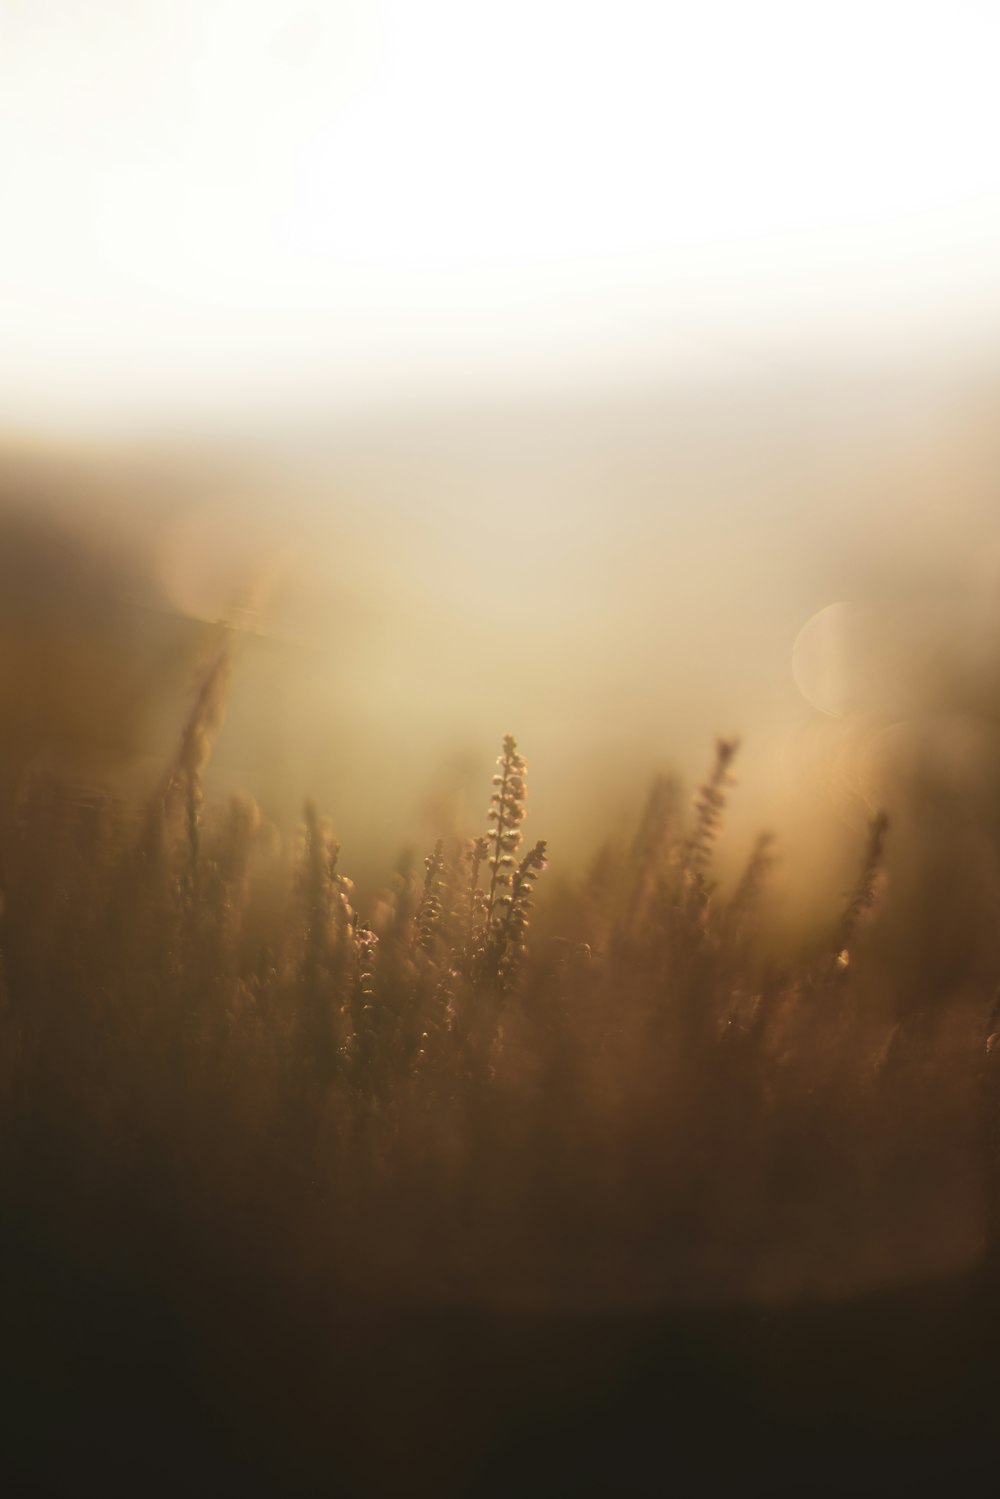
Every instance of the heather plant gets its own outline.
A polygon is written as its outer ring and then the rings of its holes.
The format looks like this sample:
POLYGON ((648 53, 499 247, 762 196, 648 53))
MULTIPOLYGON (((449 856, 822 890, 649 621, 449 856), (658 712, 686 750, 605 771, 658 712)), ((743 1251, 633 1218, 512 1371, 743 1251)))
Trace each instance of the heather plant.
MULTIPOLYGON (((199 683, 174 756, 147 805, 134 813, 99 794, 71 796, 41 779, 22 787, 2 921, 4 1169, 12 1201, 44 1189, 48 1213, 78 1212, 81 1234, 99 1187, 106 1200, 137 1192, 153 1222, 266 1266, 268 1276, 308 1275, 444 1294, 489 1294, 492 1286, 533 1286, 537 1295, 663 1294, 695 1282, 736 1294, 773 1274, 776 1225, 797 1214, 780 1250, 794 1264, 868 1256, 913 1186, 907 1161, 918 1140, 944 1162, 962 1157, 969 1130, 982 1049, 902 1025, 884 991, 893 974, 884 949, 873 967, 860 929, 878 924, 889 845, 885 817, 873 819, 857 877, 837 924, 767 952, 759 912, 775 857, 774 841, 762 833, 728 891, 716 866, 737 744, 724 739, 687 809, 677 780, 656 778, 634 831, 616 829, 579 876, 568 870, 546 900, 547 843, 524 844, 528 766, 511 734, 503 738, 485 828, 438 841, 418 869, 408 858, 368 913, 358 912, 332 825, 308 802, 297 842, 282 851, 248 799, 206 803, 202 776, 224 709, 228 659, 220 651, 199 683), (928 1069, 940 1080, 939 1114, 932 1128, 915 1104, 928 1069), (855 1200, 865 1205, 846 1246, 842 1221, 855 1200)), ((992 1181, 993 1147, 976 1159, 992 1181)))
MULTIPOLYGON (((627 893, 627 912, 624 925, 631 933, 640 933, 649 919, 651 910, 667 876, 669 859, 677 850, 681 798, 679 786, 674 778, 661 774, 654 778, 631 847, 629 856, 630 886, 627 893)), ((596 863, 590 878, 601 878, 602 867, 596 863)))
POLYGON ((879 879, 883 869, 888 828, 888 818, 884 812, 878 812, 869 823, 867 842, 861 869, 840 921, 834 945, 835 961, 839 967, 846 968, 850 960, 850 947, 859 926, 871 912, 876 902, 879 879))

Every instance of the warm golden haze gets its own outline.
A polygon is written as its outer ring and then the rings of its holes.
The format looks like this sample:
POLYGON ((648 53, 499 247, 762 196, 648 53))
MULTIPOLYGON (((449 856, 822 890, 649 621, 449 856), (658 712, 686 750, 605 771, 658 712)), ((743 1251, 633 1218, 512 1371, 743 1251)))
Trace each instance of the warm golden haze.
POLYGON ((999 24, 990 4, 868 0, 805 6, 790 0, 718 0, 698 5, 642 0, 509 0, 504 6, 448 0, 188 0, 136 5, 116 0, 7 0, 0 12, 0 272, 5 288, 0 366, 5 422, 119 432, 124 422, 204 421, 246 412, 368 409, 437 393, 580 389, 604 393, 636 378, 686 379, 851 366, 893 353, 902 366, 989 355, 1000 330, 998 104, 993 75, 999 24))
POLYGON ((1000 119, 998 7, 960 0, 0 0, 0 1490, 21 1499, 410 1499, 962 1496, 995 1491, 1000 1414, 1000 119))

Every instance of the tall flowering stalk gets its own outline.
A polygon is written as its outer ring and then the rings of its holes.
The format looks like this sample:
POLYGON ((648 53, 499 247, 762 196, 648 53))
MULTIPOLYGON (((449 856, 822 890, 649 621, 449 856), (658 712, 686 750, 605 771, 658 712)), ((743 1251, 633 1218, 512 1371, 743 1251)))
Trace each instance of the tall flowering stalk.
POLYGON ((442 890, 445 875, 444 840, 438 840, 432 853, 425 861, 425 878, 420 900, 415 916, 415 923, 418 945, 426 954, 432 951, 443 913, 442 890))
POLYGON ((546 843, 541 839, 521 860, 512 876, 510 898, 498 934, 498 972, 503 982, 510 982, 519 959, 524 950, 524 935, 529 922, 533 898, 533 885, 546 865, 546 843))
POLYGON ((473 952, 478 934, 482 931, 486 921, 487 899, 486 892, 480 887, 479 880, 481 867, 489 858, 489 837, 480 835, 474 838, 468 846, 467 855, 469 873, 465 939, 467 952, 473 952))
POLYGON ((504 737, 488 816, 490 826, 485 839, 477 840, 472 853, 473 888, 470 916, 475 909, 479 863, 485 858, 490 874, 483 916, 485 943, 481 954, 488 974, 499 980, 501 987, 508 988, 524 948, 524 935, 529 920, 534 883, 546 862, 546 844, 540 841, 519 861, 517 856, 523 837, 521 827, 525 814, 526 790, 526 762, 519 752, 512 734, 504 737))
POLYGON ((668 860, 671 853, 680 813, 680 789, 674 777, 660 775, 653 782, 632 846, 629 860, 630 884, 627 895, 628 904, 622 925, 627 935, 636 936, 642 932, 655 908, 668 860))
POLYGON ((889 820, 884 811, 880 811, 869 821, 868 834, 862 867, 839 924, 833 947, 833 968, 836 973, 848 967, 850 960, 850 947, 857 930, 876 903, 884 862, 889 820))
POLYGON ((146 864, 155 864, 163 855, 165 830, 179 808, 183 808, 187 861, 185 884, 189 896, 193 896, 199 863, 203 798, 202 776, 225 716, 231 663, 228 645, 224 642, 212 659, 199 684, 190 710, 183 726, 178 746, 161 783, 147 807, 140 834, 138 853, 146 864))
POLYGON ((499 768, 493 779, 494 790, 488 815, 490 827, 488 833, 490 880, 487 900, 486 923, 488 932, 493 931, 502 919, 511 901, 511 891, 516 863, 516 853, 522 840, 521 824, 525 815, 526 783, 525 779, 526 761, 518 754, 514 737, 508 733, 503 740, 503 751, 497 762, 499 768))
POLYGON ((716 742, 715 760, 708 779, 699 787, 694 800, 694 825, 684 847, 683 868, 688 881, 697 884, 705 879, 727 801, 726 790, 734 784, 730 767, 739 747, 739 741, 720 739, 716 742))

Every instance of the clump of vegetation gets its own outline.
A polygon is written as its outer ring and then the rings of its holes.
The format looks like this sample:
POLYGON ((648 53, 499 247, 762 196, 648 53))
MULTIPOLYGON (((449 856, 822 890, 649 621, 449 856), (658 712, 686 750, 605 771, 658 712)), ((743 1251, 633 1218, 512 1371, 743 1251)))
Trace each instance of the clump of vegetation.
POLYGON ((282 1277, 293 1274, 399 1296, 606 1299, 774 1293, 851 1276, 862 1282, 952 1257, 975 1243, 994 1181, 992 1103, 982 1075, 993 995, 968 984, 930 1010, 897 960, 892 924, 880 924, 888 823, 877 815, 841 912, 797 950, 767 944, 761 915, 776 851, 764 833, 728 894, 712 872, 738 746, 723 740, 689 808, 675 779, 657 778, 632 838, 613 837, 577 880, 567 873, 535 911, 535 888, 549 861, 544 840, 524 849, 528 769, 512 735, 504 738, 483 829, 437 843, 418 871, 404 864, 368 914, 358 912, 331 825, 308 803, 297 846, 285 851, 266 837, 252 802, 206 805, 201 779, 223 712, 229 661, 219 652, 199 686, 175 756, 145 809, 38 778, 23 783, 7 863, 2 939, 3 1171, 7 1200, 82 1242, 157 1228, 282 1277), (965 1195, 942 1234, 937 1190, 965 1195), (910 1162, 918 1149, 934 1169, 916 1189, 910 1162), (935 1108, 926 1107, 928 1074, 936 1081, 935 1108))
MULTIPOLYGON (((712 872, 738 745, 724 740, 687 816, 677 782, 658 778, 630 844, 608 844, 579 882, 565 879, 532 926, 535 885, 548 863, 543 840, 522 852, 528 769, 512 735, 503 739, 484 830, 436 844, 420 873, 404 867, 367 917, 357 912, 331 828, 310 803, 291 860, 265 841, 254 805, 205 806, 201 778, 223 711, 228 661, 220 652, 203 679, 158 792, 138 815, 104 797, 39 782, 23 786, 8 863, 3 931, 3 1086, 8 1194, 16 1202, 55 1171, 67 1188, 44 1193, 46 1212, 81 1214, 73 1231, 96 1232, 91 1191, 114 1199, 138 1177, 150 1217, 265 1261, 271 1275, 307 1260, 347 1285, 355 1278, 407 1294, 620 1296, 624 1289, 654 1298, 691 1289, 742 1294, 858 1261, 858 1275, 888 1273, 899 1251, 887 1222, 909 1192, 906 1160, 929 1126, 915 1105, 915 1076, 935 1063, 924 1032, 886 998, 888 961, 873 920, 886 854, 887 820, 878 815, 842 912, 805 952, 767 952, 757 920, 775 853, 764 833, 728 897, 712 872), (257 1224, 251 1249, 240 1235, 248 1218, 257 1224), (794 1230, 774 1227, 792 1210, 794 1230)), ((978 1125, 955 1090, 955 1057, 948 1056, 948 1131, 931 1142, 934 1155, 961 1154, 978 1125)), ((973 1076, 981 1058, 970 1046, 958 1075, 973 1076)))
POLYGON ((978 1257, 997 1240, 996 977, 988 934, 965 930, 950 989, 919 953, 941 954, 942 933, 910 919, 923 893, 912 877, 894 894, 888 821, 876 815, 841 910, 793 946, 765 918, 776 847, 764 832, 728 891, 714 870, 738 745, 720 740, 706 780, 689 801, 671 776, 656 778, 634 832, 614 831, 585 871, 549 874, 546 842, 525 843, 528 767, 512 735, 504 737, 483 827, 437 843, 418 869, 406 860, 368 913, 359 912, 330 822, 307 802, 297 842, 284 850, 251 801, 206 802, 202 776, 223 716, 229 662, 220 651, 199 684, 174 757, 145 808, 37 775, 22 781, 7 852, 0 943, 0 1184, 6 1222, 55 1257, 140 1277, 162 1303, 199 1325, 240 1288, 243 1308, 267 1294, 297 1299, 323 1327, 324 1306, 354 1302, 598 1307, 783 1297, 934 1273, 978 1257))

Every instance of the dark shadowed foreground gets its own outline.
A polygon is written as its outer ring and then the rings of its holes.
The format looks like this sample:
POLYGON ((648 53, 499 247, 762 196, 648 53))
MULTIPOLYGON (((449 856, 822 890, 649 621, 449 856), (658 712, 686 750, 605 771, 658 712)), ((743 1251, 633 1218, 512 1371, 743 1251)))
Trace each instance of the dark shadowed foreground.
MULTIPOLYGON (((725 899, 712 874, 737 746, 723 741, 693 802, 666 776, 654 783, 638 828, 594 829, 609 838, 577 879, 547 871, 547 846, 523 838, 528 771, 512 737, 504 739, 482 832, 440 842, 417 869, 403 861, 373 910, 357 912, 330 827, 308 806, 298 845, 285 853, 264 834, 252 803, 206 804, 201 779, 224 706, 229 659, 221 639, 154 795, 138 807, 39 769, 18 776, 4 831, 2 1090, 4 1457, 17 1493, 527 1494, 711 1492, 730 1483, 751 1494, 953 1492, 991 1452, 1000 1343, 995 1265, 997 895, 994 863, 963 869, 942 834, 894 869, 892 827, 873 819, 843 906, 791 941, 761 915, 773 850, 764 837, 725 899)), ((933 787, 916 777, 899 800, 916 824, 933 805, 933 787)))

